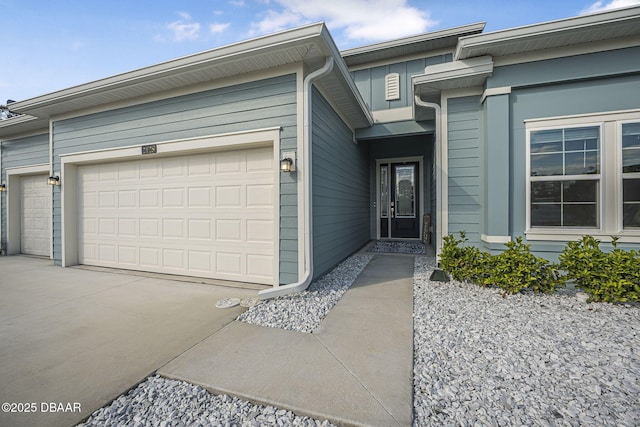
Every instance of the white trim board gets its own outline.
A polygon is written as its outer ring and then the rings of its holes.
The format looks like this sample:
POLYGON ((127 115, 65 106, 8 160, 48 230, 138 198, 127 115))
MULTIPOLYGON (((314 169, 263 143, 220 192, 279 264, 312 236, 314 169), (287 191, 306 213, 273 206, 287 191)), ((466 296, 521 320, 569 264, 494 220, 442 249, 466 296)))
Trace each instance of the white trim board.
POLYGON ((481 234, 481 240, 487 243, 500 243, 505 244, 511 242, 511 236, 495 236, 491 235, 481 234))

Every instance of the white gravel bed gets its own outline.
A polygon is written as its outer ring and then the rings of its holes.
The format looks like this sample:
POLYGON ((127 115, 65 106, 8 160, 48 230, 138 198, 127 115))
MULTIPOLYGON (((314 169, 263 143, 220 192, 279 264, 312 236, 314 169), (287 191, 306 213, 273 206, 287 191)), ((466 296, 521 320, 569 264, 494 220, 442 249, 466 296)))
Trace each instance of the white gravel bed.
POLYGON ((640 426, 640 307, 599 303, 587 304, 566 293, 553 295, 521 294, 503 298, 500 290, 456 282, 442 283, 428 281, 436 261, 432 258, 416 257, 414 278, 414 426, 476 425, 499 426, 539 425, 545 426, 640 426))
POLYGON ((326 275, 311 283, 307 290, 294 294, 267 300, 250 308, 239 316, 237 320, 252 324, 263 326, 308 333, 313 332, 359 275, 374 256, 357 254, 346 259, 326 275))
POLYGON ((382 253, 390 253, 413 254, 427 254, 425 244, 421 242, 401 241, 376 241, 371 244, 367 250, 367 252, 382 253))
POLYGON ((158 427, 181 426, 240 426, 244 427, 279 426, 326 427, 334 426, 327 421, 320 421, 296 415, 290 411, 269 406, 258 405, 227 395, 212 395, 204 388, 184 382, 154 376, 149 378, 125 395, 119 397, 109 405, 94 412, 85 423, 78 426, 129 426, 136 427, 151 426, 158 427))

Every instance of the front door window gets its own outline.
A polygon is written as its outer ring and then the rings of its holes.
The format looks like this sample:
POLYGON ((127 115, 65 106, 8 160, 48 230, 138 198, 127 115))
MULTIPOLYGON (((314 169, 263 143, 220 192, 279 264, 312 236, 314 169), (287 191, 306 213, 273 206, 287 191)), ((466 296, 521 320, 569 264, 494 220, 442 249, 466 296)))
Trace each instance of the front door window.
POLYGON ((416 164, 411 164, 409 165, 394 165, 395 177, 394 177, 396 185, 395 190, 395 196, 396 218, 415 218, 415 174, 416 164))

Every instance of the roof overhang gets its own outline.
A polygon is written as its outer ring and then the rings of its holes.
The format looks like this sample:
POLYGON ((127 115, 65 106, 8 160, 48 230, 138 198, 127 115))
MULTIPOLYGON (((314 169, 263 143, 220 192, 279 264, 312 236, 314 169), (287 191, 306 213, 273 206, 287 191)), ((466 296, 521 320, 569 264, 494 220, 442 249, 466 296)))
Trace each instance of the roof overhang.
POLYGON ((425 74, 412 77, 412 82, 414 89, 414 94, 426 98, 437 96, 439 98, 440 91, 473 87, 483 85, 486 79, 490 76, 493 71, 493 62, 491 56, 482 56, 484 57, 474 58, 429 66, 425 68, 425 74))
POLYGON ((26 115, 22 115, 20 116, 12 117, 6 120, 0 122, 0 140, 11 140, 26 135, 31 135, 41 133, 47 133, 49 130, 49 120, 26 115))
POLYGON ((636 6, 604 12, 509 29, 481 34, 462 37, 459 42, 453 59, 460 60, 475 57, 488 55, 494 57, 520 54, 535 51, 636 36, 640 35, 640 7, 636 6))
POLYGON ((95 109, 112 104, 130 101, 182 89, 250 73, 303 62, 309 69, 323 64, 326 57, 333 56, 338 65, 322 82, 325 90, 353 127, 369 126, 372 122, 371 116, 349 75, 347 69, 331 36, 323 23, 317 23, 225 46, 91 82, 37 97, 12 103, 12 111, 43 118, 95 109))
POLYGON ((347 65, 351 67, 368 63, 387 60, 400 57, 425 53, 423 52, 449 48, 452 52, 456 46, 460 37, 468 36, 481 33, 487 23, 481 22, 479 23, 471 24, 400 39, 355 48, 342 51, 341 53, 347 65))

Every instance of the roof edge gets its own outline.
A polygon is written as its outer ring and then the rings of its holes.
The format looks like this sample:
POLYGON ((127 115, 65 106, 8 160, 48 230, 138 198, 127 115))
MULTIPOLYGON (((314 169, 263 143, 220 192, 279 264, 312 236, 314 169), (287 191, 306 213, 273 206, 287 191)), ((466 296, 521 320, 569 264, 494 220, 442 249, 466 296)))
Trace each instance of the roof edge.
POLYGON ((329 49, 335 60, 334 67, 334 72, 336 68, 339 70, 339 75, 344 84, 347 86, 363 114, 370 127, 374 122, 373 115, 367 106, 362 96, 356 86, 352 78, 348 68, 335 42, 328 29, 324 25, 321 36, 329 49))
POLYGON ((288 43, 320 36, 326 28, 324 22, 319 22, 296 28, 274 33, 192 54, 149 66, 118 74, 101 79, 63 89, 39 96, 12 103, 12 111, 25 113, 34 108, 40 108, 79 96, 90 94, 112 87, 142 81, 175 72, 177 70, 202 65, 208 62, 229 58, 288 43))
POLYGON ((485 21, 475 23, 451 28, 450 28, 392 40, 344 50, 339 53, 344 57, 350 57, 405 45, 410 44, 423 42, 453 36, 460 34, 481 33, 487 25, 485 21))
POLYGON ((425 74, 412 77, 412 82, 416 95, 422 92, 418 87, 423 86, 438 91, 443 89, 452 82, 457 82, 457 87, 467 87, 476 86, 493 72, 493 62, 491 56, 483 56, 440 64, 431 65, 425 68, 425 74))
POLYGON ((494 43, 520 39, 547 34, 551 34, 586 28, 599 25, 636 18, 640 13, 640 6, 631 6, 633 7, 620 8, 607 11, 575 16, 566 18, 538 23, 517 27, 494 31, 486 33, 466 36, 460 38, 454 54, 454 60, 469 58, 468 54, 465 54, 465 49, 477 47, 494 43))

